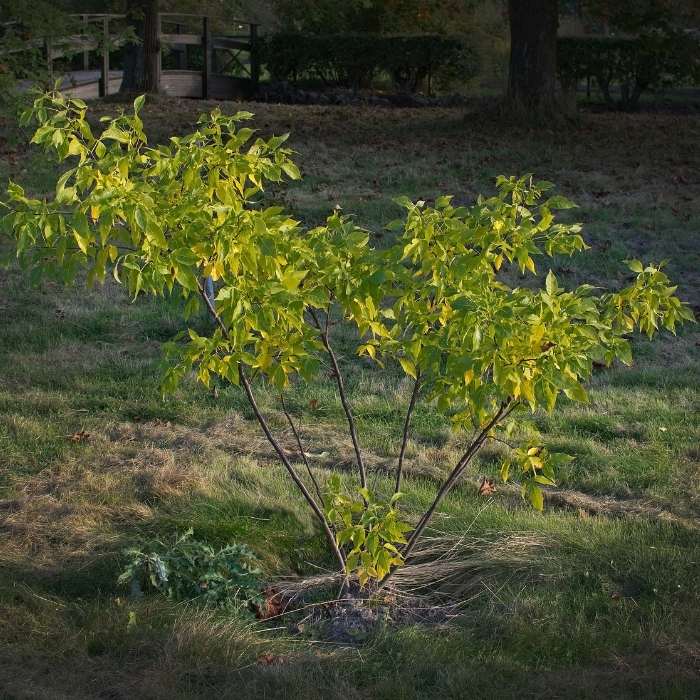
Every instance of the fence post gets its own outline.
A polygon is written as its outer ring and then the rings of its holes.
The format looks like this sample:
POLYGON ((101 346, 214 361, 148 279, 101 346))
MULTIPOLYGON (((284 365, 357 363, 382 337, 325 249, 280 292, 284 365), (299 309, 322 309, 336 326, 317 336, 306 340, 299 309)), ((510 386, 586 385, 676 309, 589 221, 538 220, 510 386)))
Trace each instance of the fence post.
MULTIPOLYGON (((187 45, 180 44, 181 50, 176 50, 178 61, 178 70, 187 70, 187 45)), ((177 22, 176 27, 176 34, 183 34, 183 24, 177 22)))
POLYGON ((203 83, 203 97, 207 99, 211 97, 211 81, 212 67, 211 62, 212 58, 211 37, 211 31, 210 18, 204 15, 203 22, 203 73, 202 77, 203 83))
POLYGON ((250 25, 250 69, 251 91, 251 98, 257 93, 259 77, 259 67, 257 51, 257 25, 252 23, 250 25))
MULTIPOLYGON (((89 71, 89 51, 83 51, 82 56, 82 71, 89 71)), ((87 30, 88 24, 88 15, 84 14, 80 16, 87 30)))
POLYGON ((53 58, 52 45, 50 40, 45 40, 45 44, 49 82, 52 85, 54 81, 53 68, 53 58))
MULTIPOLYGON (((102 55, 101 60, 101 79, 99 86, 98 93, 100 97, 106 97, 109 93, 109 51, 105 50, 102 55)), ((105 17, 103 20, 103 39, 105 43, 105 47, 107 46, 109 30, 108 26, 109 18, 105 17)))

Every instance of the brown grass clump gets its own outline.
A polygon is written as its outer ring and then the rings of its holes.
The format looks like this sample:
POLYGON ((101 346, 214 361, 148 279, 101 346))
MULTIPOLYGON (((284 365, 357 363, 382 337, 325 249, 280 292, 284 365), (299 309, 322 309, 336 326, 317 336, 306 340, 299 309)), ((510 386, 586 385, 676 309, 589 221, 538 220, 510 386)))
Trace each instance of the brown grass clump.
POLYGON ((67 556, 83 554, 108 545, 117 536, 114 528, 150 520, 153 516, 153 502, 200 497, 215 498, 220 491, 217 478, 213 472, 201 469, 171 451, 146 447, 131 457, 120 454, 107 455, 85 465, 85 454, 81 462, 65 460, 35 476, 25 480, 14 497, 0 502, 0 536, 3 540, 4 558, 13 558, 41 553, 51 559, 50 551, 67 556))

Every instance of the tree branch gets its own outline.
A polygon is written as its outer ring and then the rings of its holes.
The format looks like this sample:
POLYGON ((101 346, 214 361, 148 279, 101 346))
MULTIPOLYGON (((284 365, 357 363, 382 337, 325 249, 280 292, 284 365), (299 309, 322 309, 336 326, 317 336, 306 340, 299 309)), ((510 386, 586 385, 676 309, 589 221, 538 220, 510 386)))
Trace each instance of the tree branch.
POLYGON ((313 483, 320 502, 322 507, 325 509, 325 504, 321 490, 313 473, 303 448, 299 434, 287 409, 283 394, 284 393, 280 392, 281 403, 283 410, 297 442, 301 456, 306 467, 308 473, 313 483))
POLYGON ((467 450, 461 458, 444 484, 431 506, 420 519, 418 524, 401 551, 402 556, 406 558, 411 552, 420 536, 437 508, 459 480, 466 468, 481 450, 489 436, 489 432, 509 414, 515 408, 510 399, 502 403, 497 413, 481 431, 477 437, 472 441, 467 450))
POLYGON ((403 432, 402 442, 398 461, 396 481, 395 489, 394 493, 398 493, 401 489, 404 461, 406 451, 412 417, 414 411, 421 385, 421 379, 420 368, 416 368, 416 378, 409 406, 407 412, 403 432))
MULTIPOLYGON (((335 538, 321 509, 296 472, 285 452, 274 437, 256 401, 240 361, 238 367, 239 378, 249 402, 268 441, 275 450, 284 466, 318 518, 328 542, 339 564, 341 572, 346 573, 345 562, 336 542, 335 538)), ((198 288, 210 313, 221 330, 224 338, 228 339, 228 333, 225 325, 216 312, 204 289, 204 285, 198 281, 198 288)))
POLYGON ((243 387, 249 402, 268 441, 273 447, 293 480, 313 510, 322 526, 325 535, 339 564, 342 573, 346 574, 345 562, 336 542, 335 538, 321 509, 298 475, 283 449, 274 437, 266 421, 259 408, 241 363, 238 366, 239 379, 243 387))
MULTIPOLYGON (((400 551, 402 558, 407 559, 440 504, 449 493, 459 480, 465 470, 481 450, 489 436, 489 432, 511 412, 520 402, 510 400, 502 403, 497 413, 481 431, 477 437, 471 442, 467 450, 456 465, 428 510, 422 516, 407 542, 400 551)), ((377 590, 383 588, 396 571, 396 566, 379 582, 377 590)))
POLYGON ((328 321, 329 315, 326 311, 326 324, 322 327, 315 310, 309 306, 309 311, 317 327, 321 333, 322 341, 331 362, 338 387, 341 401, 346 417, 351 438, 356 456, 358 467, 360 474, 361 487, 365 488, 367 484, 366 479, 366 471, 356 431, 355 424, 352 412, 347 400, 344 384, 339 366, 335 355, 330 345, 328 335, 328 321))

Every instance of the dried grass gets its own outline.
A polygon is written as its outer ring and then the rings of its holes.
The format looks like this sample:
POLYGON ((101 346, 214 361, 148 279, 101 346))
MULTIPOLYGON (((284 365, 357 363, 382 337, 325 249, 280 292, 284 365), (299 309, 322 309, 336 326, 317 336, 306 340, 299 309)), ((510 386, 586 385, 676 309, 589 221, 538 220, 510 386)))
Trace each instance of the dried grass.
POLYGON ((14 498, 0 501, 0 534, 3 540, 3 558, 15 559, 30 554, 34 557, 40 552, 52 560, 51 550, 58 556, 75 556, 107 546, 117 538, 115 528, 149 520, 153 517, 152 502, 158 500, 190 499, 194 497, 215 498, 220 494, 219 475, 213 471, 199 468, 176 453, 154 448, 144 448, 131 457, 120 454, 105 455, 86 466, 84 455, 81 462, 66 459, 37 475, 24 480, 14 498))
MULTIPOLYGON (((411 609, 425 610, 434 605, 445 611, 449 610, 453 613, 483 595, 493 593, 494 586, 502 587, 513 577, 528 577, 534 575, 536 562, 541 562, 546 550, 544 537, 538 533, 519 532, 506 535, 499 533, 487 533, 481 537, 446 535, 433 535, 422 539, 405 565, 397 569, 390 583, 380 595, 400 611, 399 618, 409 618, 411 609)), ((340 586, 342 578, 339 574, 328 574, 281 582, 278 587, 282 597, 292 603, 312 599, 322 590, 340 586)))

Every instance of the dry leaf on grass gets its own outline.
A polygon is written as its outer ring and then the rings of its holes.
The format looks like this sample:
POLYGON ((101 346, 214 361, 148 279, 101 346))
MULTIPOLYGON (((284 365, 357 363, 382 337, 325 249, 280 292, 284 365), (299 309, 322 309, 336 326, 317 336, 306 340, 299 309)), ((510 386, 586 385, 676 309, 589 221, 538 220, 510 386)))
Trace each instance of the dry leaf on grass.
POLYGON ((85 441, 91 436, 83 430, 82 432, 71 434, 73 435, 68 436, 71 442, 78 442, 85 441))
POLYGON ((263 654, 257 657, 257 661, 262 665, 280 665, 284 662, 284 658, 278 655, 269 653, 267 654, 263 654))
POLYGON ((263 620, 275 620, 280 619, 281 614, 285 611, 287 604, 283 599, 278 589, 270 587, 261 592, 266 598, 261 606, 254 602, 253 607, 257 618, 263 620))
POLYGON ((485 497, 489 496, 496 493, 496 490, 491 479, 484 477, 480 486, 478 490, 478 496, 485 497))

